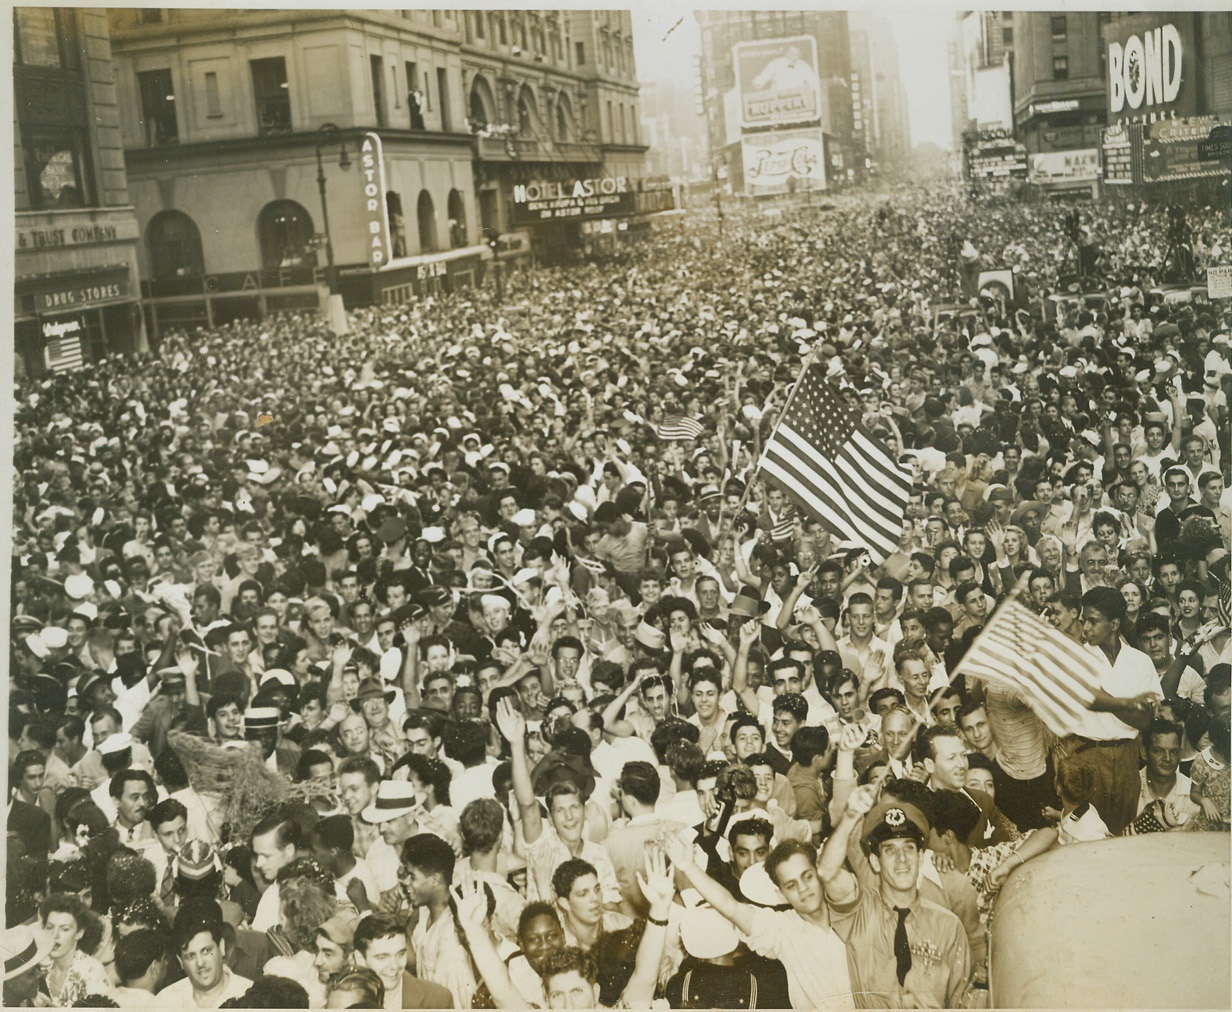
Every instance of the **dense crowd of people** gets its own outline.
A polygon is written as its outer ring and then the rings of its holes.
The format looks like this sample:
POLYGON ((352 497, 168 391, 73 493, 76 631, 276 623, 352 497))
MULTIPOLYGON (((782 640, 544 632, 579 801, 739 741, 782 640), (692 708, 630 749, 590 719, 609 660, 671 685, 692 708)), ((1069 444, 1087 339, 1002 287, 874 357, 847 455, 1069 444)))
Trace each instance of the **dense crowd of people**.
MULTIPOLYGON (((979 1007, 986 1003, 988 939, 1001 887, 1015 870, 1055 848, 1143 833, 1229 831, 1229 409, 1232 307, 1159 286, 1178 259, 1165 206, 1084 206, 1081 262, 1062 208, 970 204, 943 191, 906 187, 795 210, 728 209, 724 227, 696 211, 601 260, 523 270, 492 287, 351 312, 349 334, 335 338, 316 316, 289 314, 163 337, 155 352, 19 384, 16 413, 4 1004, 14 1006, 409 1008, 979 1007), (756 461, 802 369, 820 372, 857 421, 913 472, 898 550, 876 560, 759 473, 756 461), (1015 596, 1099 661, 1102 692, 1071 735, 1053 735, 1024 696, 963 673, 960 663, 1001 602, 1015 596), (981 283, 980 267, 1011 272, 996 286, 981 283)), ((1185 251, 1197 268, 1231 261, 1228 211, 1193 210, 1185 251)))

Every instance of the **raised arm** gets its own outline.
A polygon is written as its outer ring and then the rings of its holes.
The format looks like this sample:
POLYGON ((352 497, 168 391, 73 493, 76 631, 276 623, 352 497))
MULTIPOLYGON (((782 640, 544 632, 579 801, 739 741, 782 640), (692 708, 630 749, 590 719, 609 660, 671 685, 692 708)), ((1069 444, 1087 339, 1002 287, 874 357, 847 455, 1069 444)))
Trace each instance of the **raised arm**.
POLYGON ((869 784, 855 789, 848 800, 845 812, 826 842, 818 862, 818 873, 823 882, 828 900, 836 904, 844 904, 854 899, 858 888, 855 876, 846 866, 848 846, 854 834, 859 832, 865 815, 874 806, 880 787, 869 784))
POLYGON ((525 747, 526 723, 524 716, 515 708, 509 697, 499 700, 497 707, 497 725, 501 733, 510 743, 513 788, 521 816, 525 841, 529 845, 537 841, 542 834, 543 824, 537 799, 534 794, 530 773, 529 762, 525 747))
POLYGON ((637 680, 631 680, 618 696, 612 700, 604 710, 602 716, 604 731, 616 737, 630 737, 635 733, 632 724, 618 716, 621 711, 638 688, 637 680))
POLYGON ((666 945, 669 912, 675 892, 671 867, 661 847, 652 845, 646 847, 644 855, 645 873, 636 872, 636 880, 649 904, 648 918, 636 954, 633 973, 622 994, 622 1004, 630 1009, 650 1008, 657 986, 659 968, 666 945))
POLYGON ((746 935, 752 932, 756 908, 736 900, 729 891, 708 875, 694 860, 692 843, 682 834, 665 834, 663 845, 676 869, 705 900, 746 935))
POLYGON ((786 598, 783 602, 777 615, 775 625, 780 630, 785 630, 790 623, 794 614, 796 605, 805 590, 816 575, 819 567, 819 563, 815 563, 800 572, 786 598))
POLYGON ((527 1000, 512 983, 506 966, 493 944, 486 923, 486 895, 477 879, 452 887, 456 907, 458 924, 464 932, 473 961, 497 1008, 526 1008, 527 1000))
POLYGON ((748 659, 753 643, 758 641, 760 634, 760 622, 754 617, 745 622, 738 631, 739 643, 733 668, 732 679, 732 689, 743 703, 748 712, 756 717, 760 709, 760 702, 755 691, 748 683, 748 659))

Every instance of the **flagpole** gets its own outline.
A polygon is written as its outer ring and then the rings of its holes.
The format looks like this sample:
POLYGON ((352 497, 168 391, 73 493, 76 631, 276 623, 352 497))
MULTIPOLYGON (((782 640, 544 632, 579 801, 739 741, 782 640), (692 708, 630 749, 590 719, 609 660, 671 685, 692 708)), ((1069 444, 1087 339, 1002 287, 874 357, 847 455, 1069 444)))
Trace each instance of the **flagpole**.
MULTIPOLYGON (((764 443, 747 480, 741 497, 733 512, 733 518, 738 517, 746 505, 760 469, 766 446, 772 443, 800 388, 803 379, 807 371, 812 365, 820 344, 816 342, 810 349, 783 406, 776 419, 770 435, 764 443)), ((728 532, 721 528, 719 541, 723 539, 728 532)))

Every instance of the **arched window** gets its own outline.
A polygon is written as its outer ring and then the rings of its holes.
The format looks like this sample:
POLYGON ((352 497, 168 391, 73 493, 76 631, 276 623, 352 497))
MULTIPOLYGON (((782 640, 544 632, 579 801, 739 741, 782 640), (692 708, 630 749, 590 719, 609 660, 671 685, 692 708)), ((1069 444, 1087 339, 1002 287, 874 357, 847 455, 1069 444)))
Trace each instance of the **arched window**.
POLYGON ((437 251, 437 230, 434 203, 430 193, 425 189, 420 192, 417 204, 417 213, 420 253, 427 253, 437 251))
POLYGON ((527 85, 523 85, 519 93, 518 104, 518 121, 519 133, 524 136, 533 135, 537 132, 539 117, 537 103, 533 90, 527 85))
POLYGON ((201 277, 205 273, 202 243, 198 228, 188 215, 178 210, 166 210, 155 214, 146 227, 146 240, 151 276, 153 281, 164 281, 179 278, 201 277))
POLYGON ((568 141, 573 139, 574 131, 574 118, 570 100, 567 94, 561 92, 557 98, 555 113, 555 131, 556 139, 560 141, 568 141))
POLYGON ((489 84, 482 75, 476 74, 472 83, 469 98, 469 118, 474 128, 482 128, 492 123, 496 115, 494 98, 489 84))
POLYGON ((388 191, 386 195, 387 210, 389 221, 391 237, 391 256, 395 259, 407 256, 404 216, 400 195, 392 191, 388 191))
POLYGON ((313 242, 315 231, 312 219, 306 209, 295 201, 277 200, 265 205, 258 217, 258 228, 263 268, 316 266, 316 254, 313 242))
POLYGON ((452 248, 459 248, 467 245, 467 228, 465 204, 461 193, 456 189, 450 189, 447 206, 449 221, 450 244, 452 248))

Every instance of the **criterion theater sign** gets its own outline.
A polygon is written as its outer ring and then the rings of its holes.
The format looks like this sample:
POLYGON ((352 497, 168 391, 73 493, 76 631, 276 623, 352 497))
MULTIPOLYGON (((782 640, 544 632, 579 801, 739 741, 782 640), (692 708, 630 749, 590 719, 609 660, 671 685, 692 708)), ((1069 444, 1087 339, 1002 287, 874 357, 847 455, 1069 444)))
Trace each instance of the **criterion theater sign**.
POLYGON ((625 176, 610 176, 564 181, 535 181, 515 185, 512 190, 513 216, 515 224, 528 224, 556 220, 584 220, 633 214, 636 209, 634 188, 625 176))
POLYGON ((369 132, 363 135, 360 147, 360 177, 363 195, 366 243, 370 268, 377 270, 385 267, 390 261, 390 231, 388 211, 385 195, 387 189, 381 140, 377 134, 369 132))

